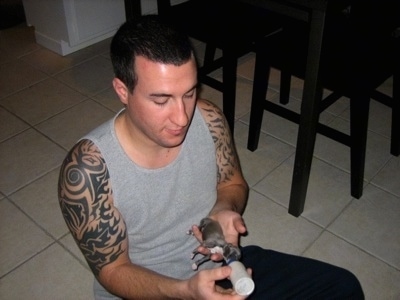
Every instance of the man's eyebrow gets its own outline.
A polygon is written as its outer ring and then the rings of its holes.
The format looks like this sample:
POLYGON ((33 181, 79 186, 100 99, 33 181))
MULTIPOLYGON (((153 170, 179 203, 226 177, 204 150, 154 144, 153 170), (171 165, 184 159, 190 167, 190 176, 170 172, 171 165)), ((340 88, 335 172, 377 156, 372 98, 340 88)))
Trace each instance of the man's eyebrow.
MULTIPOLYGON (((164 93, 160 92, 162 93, 152 93, 148 95, 151 97, 172 97, 172 94, 164 93)), ((197 82, 194 86, 184 93, 186 94, 196 89, 196 87, 197 89, 199 85, 197 82)))
POLYGON ((148 95, 151 97, 169 97, 173 96, 171 94, 163 93, 152 93, 148 95))

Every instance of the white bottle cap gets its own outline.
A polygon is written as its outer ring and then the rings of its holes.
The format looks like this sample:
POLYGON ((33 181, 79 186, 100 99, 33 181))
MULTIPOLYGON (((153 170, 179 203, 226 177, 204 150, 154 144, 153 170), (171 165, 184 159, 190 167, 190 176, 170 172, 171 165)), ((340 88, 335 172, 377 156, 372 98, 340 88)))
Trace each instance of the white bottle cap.
POLYGON ((254 282, 250 276, 247 272, 244 266, 241 262, 237 261, 232 261, 234 262, 229 263, 229 265, 232 269, 231 276, 230 274, 230 279, 235 290, 237 294, 241 295, 242 296, 247 296, 251 294, 254 290, 255 286, 254 282))

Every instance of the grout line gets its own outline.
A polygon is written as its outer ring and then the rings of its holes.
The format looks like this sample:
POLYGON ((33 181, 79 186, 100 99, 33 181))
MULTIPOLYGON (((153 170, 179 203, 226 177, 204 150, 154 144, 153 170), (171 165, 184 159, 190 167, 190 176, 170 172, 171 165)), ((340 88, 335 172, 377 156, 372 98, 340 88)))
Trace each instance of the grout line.
POLYGON ((27 258, 23 261, 18 264, 13 268, 7 272, 2 275, 0 275, 0 280, 4 278, 8 275, 12 273, 28 262, 48 249, 55 244, 56 244, 56 241, 54 239, 52 242, 42 249, 35 253, 31 256, 27 258))

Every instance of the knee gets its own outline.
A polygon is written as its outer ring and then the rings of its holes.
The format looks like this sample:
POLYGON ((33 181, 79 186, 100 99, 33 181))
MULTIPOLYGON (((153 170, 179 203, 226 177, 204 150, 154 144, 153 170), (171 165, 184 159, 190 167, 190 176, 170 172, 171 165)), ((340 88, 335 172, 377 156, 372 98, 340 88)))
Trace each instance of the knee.
POLYGON ((347 270, 343 269, 341 269, 341 273, 338 277, 339 279, 337 283, 337 290, 342 294, 341 297, 343 299, 364 299, 364 293, 361 285, 357 277, 351 272, 347 270))

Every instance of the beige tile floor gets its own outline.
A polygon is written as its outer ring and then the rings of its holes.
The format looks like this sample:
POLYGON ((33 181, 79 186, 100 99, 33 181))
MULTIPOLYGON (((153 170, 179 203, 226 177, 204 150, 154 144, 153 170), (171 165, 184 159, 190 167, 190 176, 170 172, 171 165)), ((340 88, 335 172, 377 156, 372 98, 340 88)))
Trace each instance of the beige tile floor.
MULTIPOLYGON (((33 29, 22 25, 0 31, 0 275, 0 299, 91 299, 92 275, 68 232, 60 213, 57 198, 57 181, 59 166, 67 151, 80 136, 109 118, 121 107, 111 88, 112 71, 108 53, 109 39, 63 58, 35 43, 33 29)), ((287 213, 297 130, 297 126, 268 113, 264 115, 263 132, 258 150, 252 153, 246 149, 250 97, 254 56, 248 55, 241 59, 239 64, 237 117, 235 136, 245 175, 251 187, 249 203, 245 216, 250 234, 243 238, 243 244, 256 243, 264 247, 323 260, 348 268, 359 277, 368 299, 400 299, 400 159, 389 155, 390 110, 374 101, 371 105, 364 196, 358 201, 349 195, 349 152, 347 148, 318 135, 305 210, 301 217, 295 218, 287 213)), ((348 102, 343 98, 320 117, 322 121, 344 129, 348 127, 348 102)), ((301 80, 293 80, 291 108, 298 109, 302 88, 301 80)), ((269 97, 276 97, 279 84, 277 71, 272 73, 269 97)), ((221 94, 205 86, 203 96, 221 104, 221 94)), ((390 92, 391 84, 390 80, 381 88, 390 92)))

